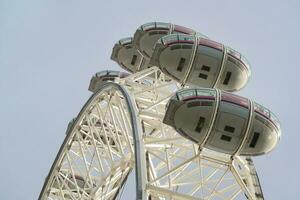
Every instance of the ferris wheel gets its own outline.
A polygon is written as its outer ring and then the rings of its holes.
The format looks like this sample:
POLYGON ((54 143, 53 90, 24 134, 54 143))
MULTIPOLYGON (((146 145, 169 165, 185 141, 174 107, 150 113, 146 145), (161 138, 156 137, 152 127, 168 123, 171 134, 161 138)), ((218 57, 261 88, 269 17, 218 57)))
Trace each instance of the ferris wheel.
POLYGON ((77 117, 70 121, 66 132, 66 136, 57 155, 43 186, 39 199, 55 200, 78 199, 108 200, 121 198, 122 190, 130 173, 135 169, 136 187, 136 200, 190 200, 203 199, 207 200, 220 199, 228 200, 237 199, 264 199, 260 182, 251 157, 265 154, 274 149, 280 139, 281 131, 277 117, 265 107, 249 99, 230 93, 239 90, 245 86, 251 74, 248 62, 240 53, 191 29, 168 23, 154 22, 145 24, 139 27, 132 38, 126 38, 117 42, 113 49, 111 58, 129 73, 114 71, 104 71, 96 73, 91 80, 89 89, 93 94, 80 111, 77 117))

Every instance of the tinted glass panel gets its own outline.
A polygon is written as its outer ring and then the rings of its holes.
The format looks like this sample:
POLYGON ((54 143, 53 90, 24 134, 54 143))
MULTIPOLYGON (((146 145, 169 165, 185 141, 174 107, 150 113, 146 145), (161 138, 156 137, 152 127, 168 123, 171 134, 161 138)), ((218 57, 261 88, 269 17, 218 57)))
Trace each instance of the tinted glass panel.
POLYGON ((224 127, 224 131, 232 133, 234 133, 235 128, 227 125, 224 127))
POLYGON ((211 101, 202 101, 201 104, 201 106, 212 106, 213 104, 213 102, 211 101))
POLYGON ((169 48, 172 50, 181 49, 181 45, 173 45, 169 48))
POLYGON ((200 73, 198 77, 203 79, 207 79, 208 75, 201 73, 200 73))
POLYGON ((189 102, 187 105, 188 108, 193 107, 200 106, 201 104, 201 102, 199 101, 192 101, 194 102, 189 102))
POLYGON ((200 133, 204 125, 205 119, 204 117, 200 117, 197 125, 195 129, 195 131, 200 133))
POLYGON ((250 63, 249 62, 245 57, 241 55, 241 59, 242 63, 246 66, 246 68, 250 69, 250 63))
POLYGON ((181 45, 181 48, 184 49, 192 49, 192 45, 188 44, 186 45, 181 45))
POLYGON ((181 58, 179 62, 177 67, 177 71, 180 71, 181 72, 185 64, 186 59, 185 58, 181 58))
POLYGON ((133 55, 131 63, 131 65, 135 65, 137 59, 137 55, 133 55))
POLYGON ((194 89, 185 89, 183 90, 182 90, 178 92, 177 93, 178 96, 180 100, 187 97, 192 96, 196 96, 196 90, 194 89))
POLYGON ((178 35, 169 35, 162 37, 163 44, 167 44, 178 40, 178 35))
POLYGON ((168 23, 160 22, 156 22, 156 26, 159 28, 168 28, 169 30, 170 24, 168 23))
POLYGON ((226 135, 222 135, 221 137, 221 141, 222 140, 229 142, 231 141, 232 137, 226 135))
POLYGON ((210 67, 205 65, 203 65, 201 69, 201 70, 209 72, 210 71, 210 67))
POLYGON ((229 81, 231 77, 231 72, 227 72, 225 78, 223 82, 224 85, 228 85, 229 81))
POLYGON ((252 140, 249 146, 249 147, 254 148, 255 148, 255 147, 260 135, 260 133, 256 132, 255 132, 253 136, 252 140))
POLYGON ((280 130, 280 124, 279 119, 273 114, 275 113, 270 112, 270 118, 273 123, 274 123, 278 130, 279 128, 280 130))
POLYGON ((180 34, 179 36, 178 34, 178 39, 181 41, 194 41, 194 37, 188 35, 184 35, 180 34))
POLYGON ((270 113, 268 109, 261 105, 255 102, 254 103, 254 110, 259 113, 263 115, 267 118, 271 117, 270 116, 270 113))
POLYGON ((153 28, 155 28, 155 23, 153 22, 149 22, 151 23, 147 23, 143 25, 142 26, 143 30, 147 30, 153 28))
POLYGON ((229 47, 227 47, 227 50, 228 54, 238 59, 239 61, 241 57, 241 54, 233 49, 229 47))
POLYGON ((201 38, 199 42, 200 45, 202 45, 214 48, 219 50, 223 50, 223 45, 220 43, 207 39, 205 39, 201 38))
POLYGON ((122 45, 127 44, 132 42, 132 38, 130 37, 122 39, 118 42, 122 45))
POLYGON ((249 108, 249 100, 246 98, 239 96, 224 92, 222 92, 221 96, 221 100, 224 101, 232 103, 238 105, 242 106, 246 108, 249 108))
POLYGON ((216 96, 216 91, 213 89, 183 89, 179 91, 176 94, 177 97, 178 95, 178 100, 181 100, 187 98, 185 97, 196 96, 206 97, 213 100, 214 100, 216 96))

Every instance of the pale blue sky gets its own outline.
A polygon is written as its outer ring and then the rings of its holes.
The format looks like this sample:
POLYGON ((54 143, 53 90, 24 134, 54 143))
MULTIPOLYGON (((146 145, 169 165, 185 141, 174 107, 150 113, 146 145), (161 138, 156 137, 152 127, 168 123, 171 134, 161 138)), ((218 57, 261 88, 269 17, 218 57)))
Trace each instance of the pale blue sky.
POLYGON ((215 0, 199 1, 163 1, 159 0, 139 1, 128 1, 32 0, 21 1, 13 0, 0 0, 0 120, 1 124, 0 141, 0 200, 16 199, 29 200, 37 198, 47 174, 64 137, 68 121, 77 115, 81 107, 91 94, 87 90, 90 78, 95 72, 106 69, 121 69, 110 58, 111 50, 115 42, 122 37, 131 36, 139 25, 151 21, 161 21, 177 23, 199 31, 211 38, 224 43, 238 50, 246 56, 252 65, 252 77, 249 83, 240 93, 263 104, 279 116, 283 129, 282 140, 276 150, 267 155, 254 158, 266 199, 297 199, 299 192, 300 167, 299 154, 300 134, 298 130, 300 109, 298 105, 300 94, 299 84, 300 12, 300 1, 295 0, 279 1, 219 1, 215 0))

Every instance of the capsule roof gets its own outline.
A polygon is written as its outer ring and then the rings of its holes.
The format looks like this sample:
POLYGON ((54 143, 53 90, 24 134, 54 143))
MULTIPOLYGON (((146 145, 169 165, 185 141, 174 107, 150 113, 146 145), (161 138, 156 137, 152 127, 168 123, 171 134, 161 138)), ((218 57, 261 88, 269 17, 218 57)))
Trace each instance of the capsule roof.
POLYGON ((93 76, 101 78, 102 77, 118 77, 123 78, 128 76, 129 74, 125 72, 116 71, 112 70, 106 70, 98 72, 93 76))
POLYGON ((146 59, 150 59, 152 55, 155 43, 162 37, 169 34, 176 33, 192 35, 198 34, 205 38, 206 38, 206 36, 191 29, 186 27, 169 23, 161 22, 151 22, 142 25, 138 28, 134 35, 134 43, 141 53, 146 59))
POLYGON ((125 72, 116 71, 110 70, 104 70, 106 71, 102 71, 98 72, 91 78, 89 88, 87 89, 92 92, 96 92, 100 86, 104 83, 108 81, 115 81, 115 78, 124 78, 128 76, 129 74, 125 72))
POLYGON ((154 52, 150 62, 151 65, 158 66, 163 72, 179 82, 187 85, 201 87, 215 87, 227 91, 236 91, 245 86, 251 74, 249 63, 247 61, 240 53, 222 44, 209 39, 197 36, 180 34, 173 34, 163 37, 156 43, 154 52))

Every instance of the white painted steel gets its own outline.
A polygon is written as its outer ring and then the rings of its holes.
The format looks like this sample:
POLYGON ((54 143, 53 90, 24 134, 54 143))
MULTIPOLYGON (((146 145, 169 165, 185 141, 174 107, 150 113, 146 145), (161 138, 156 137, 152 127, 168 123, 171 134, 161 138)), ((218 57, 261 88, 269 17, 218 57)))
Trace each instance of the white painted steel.
POLYGON ((103 87, 95 93, 83 108, 70 128, 63 144, 45 182, 40 198, 49 200, 60 199, 115 199, 124 182, 132 169, 136 160, 137 199, 150 200, 211 199, 263 199, 262 192, 256 172, 251 159, 239 156, 231 156, 206 149, 182 137, 171 127, 162 123, 167 103, 174 92, 182 87, 177 83, 166 79, 157 67, 151 67, 122 79, 116 79, 117 83, 110 83, 103 87), (129 97, 125 97, 128 92, 129 97))

